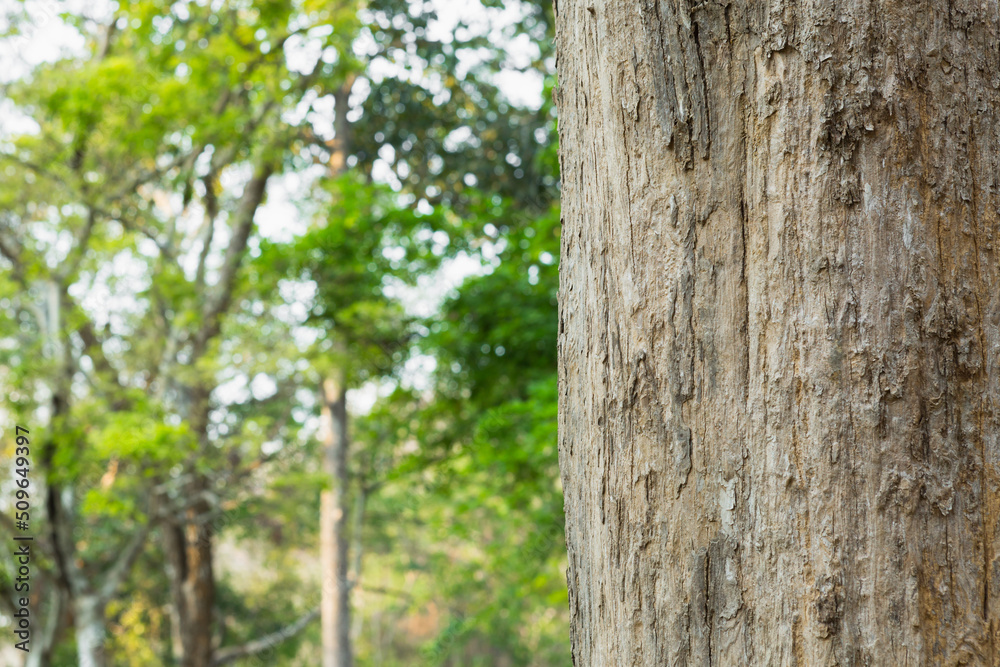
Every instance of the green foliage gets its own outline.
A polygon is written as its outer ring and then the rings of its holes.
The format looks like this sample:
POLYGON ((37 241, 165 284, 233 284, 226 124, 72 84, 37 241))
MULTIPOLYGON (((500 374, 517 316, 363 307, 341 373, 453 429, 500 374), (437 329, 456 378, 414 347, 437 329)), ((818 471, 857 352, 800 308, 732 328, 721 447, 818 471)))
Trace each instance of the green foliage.
POLYGON ((443 253, 441 248, 459 228, 455 216, 439 210, 424 213, 400 204, 398 195, 387 187, 366 183, 357 173, 349 173, 339 178, 323 181, 321 193, 325 200, 318 215, 317 226, 290 244, 265 244, 260 262, 282 271, 291 278, 312 283, 317 291, 310 312, 309 323, 324 329, 328 334, 320 346, 336 365, 347 369, 349 382, 353 385, 374 377, 390 375, 400 364, 409 346, 413 321, 399 301, 386 294, 387 282, 410 283, 418 276, 428 274, 440 266, 443 253))
POLYGON ((171 426, 147 411, 112 413, 100 429, 90 434, 91 451, 97 458, 111 458, 171 464, 175 464, 185 460, 195 447, 195 443, 186 425, 171 426))
MULTIPOLYGON (((149 525, 152 538, 106 611, 109 654, 117 665, 173 664, 169 608, 170 572, 160 548, 166 517, 185 514, 191 488, 210 499, 209 512, 197 517, 215 536, 220 641, 230 647, 275 630, 315 604, 316 496, 330 481, 319 472, 316 388, 332 367, 342 370, 350 385, 378 396, 370 410, 353 414, 350 501, 365 512, 348 537, 364 553, 355 600, 358 664, 564 665, 569 663, 561 501, 556 454, 556 306, 559 221, 549 3, 521 2, 503 37, 527 36, 530 48, 519 68, 546 78, 545 99, 537 110, 510 101, 498 81, 516 63, 496 37, 465 23, 443 32, 433 3, 254 0, 208 3, 142 0, 117 6, 110 39, 81 16, 66 16, 89 40, 86 54, 42 65, 6 89, 7 96, 39 129, 5 139, 0 149, 0 250, 0 376, 11 391, 3 409, 43 430, 44 480, 73 498, 71 552, 88 577, 106 572, 130 536, 149 525), (245 246, 231 245, 253 174, 272 173, 263 202, 284 175, 299 179, 294 213, 307 229, 279 242, 251 229, 245 246), (479 260, 481 267, 426 318, 412 295, 453 272, 456 258, 479 260), (290 57, 306 42, 323 55, 312 69, 290 57), (348 93, 349 123, 327 123, 329 112, 348 93), (244 558, 247 572, 228 571, 222 560, 244 558), (230 285, 223 284, 231 251, 236 256, 230 285), (58 292, 58 327, 48 318, 58 292), (411 370, 422 358, 434 372, 411 370)), ((272 651, 269 664, 314 664, 319 634, 315 627, 272 651)), ((75 662, 72 627, 55 648, 57 665, 75 662)), ((495 18, 509 4, 486 0, 480 13, 495 18)))

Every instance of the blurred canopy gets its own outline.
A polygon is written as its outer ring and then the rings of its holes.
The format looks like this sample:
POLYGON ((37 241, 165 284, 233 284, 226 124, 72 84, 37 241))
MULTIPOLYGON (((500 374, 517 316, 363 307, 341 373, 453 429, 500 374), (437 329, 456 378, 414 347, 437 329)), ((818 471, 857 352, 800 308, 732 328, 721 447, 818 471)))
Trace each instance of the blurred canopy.
MULTIPOLYGON (((4 479, 12 479, 14 423, 32 430, 32 533, 39 543, 32 602, 38 664, 75 665, 91 649, 115 666, 192 664, 180 630, 198 622, 183 603, 191 589, 211 614, 213 664, 255 664, 239 653, 253 641, 303 619, 296 632, 267 647, 267 665, 317 665, 319 626, 304 616, 318 604, 318 495, 329 482, 320 472, 317 388, 331 368, 341 369, 352 389, 350 473, 353 633, 358 665, 570 665, 561 500, 556 453, 556 304, 559 221, 549 2, 250 0, 121 2, 79 13, 57 2, 58 19, 84 35, 86 47, 33 67, 4 86, 3 118, 19 122, 0 133, 0 375, 3 385, 4 479), (541 101, 527 105, 510 91, 531 81, 545 81, 541 101), (214 564, 214 581, 195 579, 198 558, 214 564), (100 646, 89 645, 84 628, 96 629, 100 646)), ((50 28, 28 0, 12 4, 3 48, 19 48, 50 28)), ((0 625, 13 614, 11 560, 0 560, 0 625)), ((17 533, 7 498, 0 500, 0 532, 17 533)))

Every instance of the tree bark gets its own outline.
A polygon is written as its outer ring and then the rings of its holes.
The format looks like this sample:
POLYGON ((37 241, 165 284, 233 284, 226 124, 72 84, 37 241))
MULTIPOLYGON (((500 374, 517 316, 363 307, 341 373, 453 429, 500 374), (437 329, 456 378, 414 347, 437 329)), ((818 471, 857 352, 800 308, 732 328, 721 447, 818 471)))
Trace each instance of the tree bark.
MULTIPOLYGON (((210 667, 213 663, 216 592, 213 565, 214 526, 207 520, 217 508, 209 500, 209 481, 192 460, 187 466, 191 479, 185 490, 190 499, 183 516, 172 517, 164 522, 163 537, 171 589, 172 646, 175 657, 185 667, 210 667)), ((210 345, 220 335, 224 318, 231 306, 239 272, 253 231, 256 212, 264 202, 268 182, 277 167, 268 160, 260 160, 254 167, 253 176, 244 188, 232 217, 231 234, 217 281, 212 287, 202 289, 203 302, 201 324, 192 334, 190 356, 185 365, 192 369, 208 353, 210 345)), ((190 386, 182 386, 180 411, 188 420, 191 432, 198 440, 201 451, 208 451, 212 385, 200 378, 190 386)), ((200 266, 197 275, 204 274, 200 266)))
MULTIPOLYGON (((204 519, 214 509, 206 500, 195 504, 188 510, 189 520, 184 529, 186 544, 186 577, 182 584, 185 598, 186 632, 185 637, 185 667, 210 667, 213 661, 213 632, 215 628, 214 611, 215 601, 215 582, 212 558, 213 554, 213 529, 204 519)), ((196 486, 196 492, 204 493, 203 479, 196 486)))
POLYGON ((23 667, 50 667, 55 646, 58 638, 65 625, 65 604, 68 595, 52 582, 51 588, 45 594, 45 602, 47 606, 47 614, 39 613, 42 604, 37 604, 36 611, 31 612, 37 614, 36 618, 44 619, 37 637, 32 637, 32 647, 25 658, 23 667))
MULTIPOLYGON (((46 332, 49 355, 59 363, 59 371, 52 392, 49 434, 42 446, 41 468, 46 471, 45 502, 49 535, 55 563, 57 591, 52 594, 57 615, 65 598, 73 612, 78 663, 80 667, 104 667, 105 602, 89 590, 90 583, 78 566, 75 541, 73 537, 73 489, 69 483, 57 483, 58 476, 54 464, 57 452, 59 430, 65 428, 71 413, 72 379, 76 368, 64 330, 66 315, 66 289, 60 280, 48 282, 46 332)), ((52 647, 36 646, 43 658, 48 658, 52 647)))
POLYGON ((994 665, 1000 656, 1000 543, 1000 259, 997 254, 1000 158, 1000 20, 995 2, 819 3, 557 0, 557 41, 564 220, 560 296, 560 456, 565 491, 573 652, 575 665, 994 665))
POLYGON ((325 430, 324 443, 324 470, 331 480, 331 489, 322 492, 320 517, 322 584, 321 616, 322 636, 322 667, 351 667, 353 660, 350 637, 350 585, 348 579, 347 500, 348 473, 347 458, 349 447, 345 384, 342 377, 339 381, 327 378, 322 389, 323 403, 322 418, 325 430))
POLYGON ((79 667, 102 667, 106 664, 104 643, 105 639, 105 603, 95 595, 78 595, 74 601, 73 608, 74 614, 79 667))
MULTIPOLYGON (((213 660, 214 646, 213 642, 215 597, 216 590, 213 565, 213 549, 214 527, 208 519, 216 508, 207 499, 208 480, 191 465, 188 472, 191 477, 185 488, 189 499, 183 517, 173 517, 165 521, 162 532, 172 599, 172 637, 175 656, 183 667, 211 667, 213 660)), ((202 452, 209 447, 208 434, 210 390, 200 386, 187 388, 187 401, 191 431, 197 434, 202 452)))
MULTIPOLYGON (((331 489, 322 493, 320 501, 321 603, 322 667, 351 667, 353 663, 350 630, 350 583, 348 579, 349 545, 347 539, 347 493, 349 481, 348 460, 349 441, 346 399, 347 385, 346 373, 342 369, 325 380, 320 392, 322 403, 322 419, 325 431, 323 470, 330 477, 331 489)), ((351 144, 352 128, 347 116, 349 109, 349 98, 355 77, 350 73, 335 95, 335 136, 330 145, 329 173, 331 177, 339 177, 347 168, 347 159, 351 144)), ((338 344, 339 363, 346 363, 343 346, 338 344)))

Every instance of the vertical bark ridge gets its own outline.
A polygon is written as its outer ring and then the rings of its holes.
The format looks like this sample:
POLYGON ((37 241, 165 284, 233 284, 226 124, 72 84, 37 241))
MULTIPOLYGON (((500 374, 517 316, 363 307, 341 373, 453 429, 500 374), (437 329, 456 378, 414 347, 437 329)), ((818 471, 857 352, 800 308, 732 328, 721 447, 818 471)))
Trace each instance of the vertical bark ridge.
POLYGON ((566 503, 575 664, 893 665, 992 664, 996 657, 1000 579, 996 524, 1000 511, 1000 272, 997 259, 1000 78, 997 7, 963 1, 948 3, 701 3, 649 0, 632 7, 594 0, 562 1, 557 14, 564 218, 560 327, 560 448, 566 503))

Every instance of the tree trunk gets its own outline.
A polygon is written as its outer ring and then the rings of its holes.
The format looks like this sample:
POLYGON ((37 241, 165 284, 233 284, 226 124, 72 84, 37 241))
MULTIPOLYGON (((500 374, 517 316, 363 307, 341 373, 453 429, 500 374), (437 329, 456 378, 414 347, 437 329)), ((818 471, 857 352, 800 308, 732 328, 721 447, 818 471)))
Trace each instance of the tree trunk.
MULTIPOLYGON (((321 388, 322 420, 325 431, 323 470, 330 477, 331 489, 322 493, 320 501, 321 603, 322 667, 351 667, 353 663, 350 632, 350 585, 348 580, 347 495, 349 476, 347 464, 349 446, 346 399, 347 385, 346 374, 342 370, 336 377, 328 377, 321 388)), ((331 177, 337 177, 345 172, 352 138, 352 128, 347 116, 349 109, 349 96, 356 77, 350 73, 334 96, 335 108, 335 136, 330 146, 329 172, 331 177)), ((345 351, 339 343, 336 348, 342 356, 345 351)), ((347 359, 345 354, 339 361, 343 364, 347 359)))
POLYGON ((102 667, 106 664, 104 643, 105 639, 105 603, 95 595, 78 595, 73 602, 74 620, 79 667, 102 667))
POLYGON ((184 605, 183 584, 184 578, 185 556, 182 527, 174 522, 163 521, 161 529, 162 542, 165 559, 165 569, 170 585, 171 604, 169 606, 171 641, 171 655, 178 664, 182 664, 184 653, 184 642, 186 617, 182 611, 184 605))
POLYGON ((325 431, 324 444, 324 470, 331 478, 331 489, 322 492, 320 525, 321 539, 322 592, 321 609, 322 641, 322 667, 351 667, 353 661, 350 638, 350 620, 348 568, 347 513, 346 497, 348 482, 347 456, 349 445, 347 426, 346 389, 344 381, 329 379, 324 382, 322 417, 325 431))
MULTIPOLYGON (((79 667, 104 667, 105 603, 88 590, 91 583, 80 570, 74 535, 74 496, 72 487, 64 481, 57 484, 58 474, 55 464, 60 436, 66 437, 66 423, 71 414, 72 380, 75 370, 75 364, 65 338, 66 300, 66 289, 60 281, 53 281, 47 284, 47 335, 49 356, 59 364, 59 374, 52 391, 49 433, 42 446, 41 468, 46 471, 45 499, 50 543, 52 547, 57 578, 51 600, 57 623, 64 601, 72 610, 79 667)), ((53 646, 42 641, 35 646, 39 661, 49 661, 53 646)), ((42 635, 51 642, 56 631, 48 626, 42 635)))
POLYGON ((189 522, 176 518, 164 521, 161 529, 171 593, 171 629, 172 651, 177 664, 183 667, 208 667, 212 665, 215 591, 211 557, 212 553, 212 533, 207 521, 199 520, 198 516, 207 516, 209 512, 208 503, 198 502, 188 511, 189 522))
MULTIPOLYGON (((353 562, 349 575, 347 575, 349 592, 361 587, 361 578, 364 550, 364 545, 362 539, 367 499, 369 491, 366 487, 365 471, 361 470, 357 474, 359 480, 357 494, 353 501, 352 516, 351 539, 347 547, 347 553, 353 562)), ((362 614, 353 614, 349 620, 351 625, 350 636, 352 644, 356 643, 361 635, 364 625, 364 618, 362 614)))
POLYGON ((1000 543, 1000 260, 997 255, 1000 158, 1000 24, 996 3, 796 3, 557 0, 557 41, 564 214, 560 319, 560 455, 565 494, 574 662, 578 665, 994 665, 1000 656, 1000 543))
MULTIPOLYGON (((186 607, 185 612, 187 620, 185 626, 187 631, 184 637, 185 654, 184 667, 208 667, 212 665, 214 647, 213 642, 214 620, 215 586, 212 557, 213 533, 212 526, 204 519, 213 509, 207 501, 196 503, 189 511, 189 521, 185 527, 187 576, 183 583, 186 607)), ((198 493, 204 493, 203 486, 199 484, 198 493)))
MULTIPOLYGON (((207 498, 208 480, 191 465, 189 472, 192 478, 186 489, 189 501, 184 517, 175 517, 164 521, 162 533, 171 593, 172 644, 175 657, 183 667, 211 667, 214 648, 213 644, 215 593, 213 554, 214 525, 208 519, 215 509, 207 498)), ((188 400, 191 429, 198 437, 202 451, 208 448, 209 390, 203 387, 189 388, 188 400)))
POLYGON ((65 611, 65 604, 68 596, 54 581, 49 583, 49 590, 45 591, 44 602, 47 606, 47 613, 40 614, 43 602, 39 601, 32 613, 37 614, 35 618, 44 619, 37 637, 33 637, 31 649, 25 658, 24 667, 50 667, 52 660, 52 656, 57 640, 66 624, 65 611))

